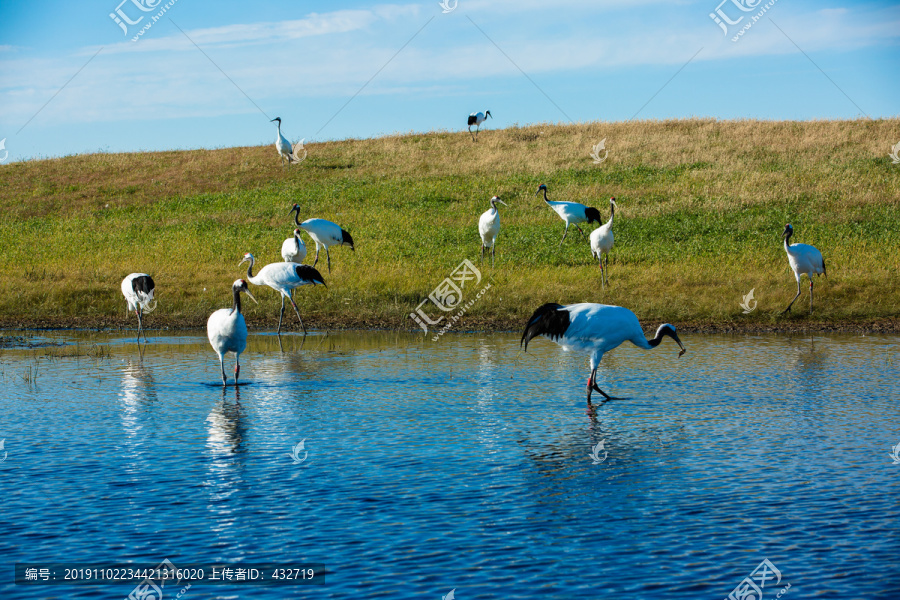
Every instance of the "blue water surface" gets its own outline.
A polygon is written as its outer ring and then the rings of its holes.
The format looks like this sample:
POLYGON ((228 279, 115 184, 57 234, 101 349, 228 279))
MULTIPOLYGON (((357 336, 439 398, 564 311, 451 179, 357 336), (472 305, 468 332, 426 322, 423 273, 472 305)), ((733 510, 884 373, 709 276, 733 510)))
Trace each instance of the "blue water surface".
POLYGON ((764 581, 763 598, 900 599, 900 467, 889 455, 900 440, 898 336, 683 336, 688 352, 680 358, 671 342, 649 352, 625 346, 606 356, 598 376, 600 388, 623 398, 586 410, 587 359, 539 338, 522 354, 515 334, 446 334, 436 343, 414 335, 358 332, 283 336, 284 353, 272 334, 254 334, 242 359, 244 385, 222 389, 218 363, 202 333, 151 336, 142 354, 131 337, 63 332, 28 338, 31 346, 0 349, 0 490, 0 599, 66 598, 124 599, 134 585, 14 585, 13 564, 175 564, 257 563, 317 566, 313 581, 278 586, 196 583, 188 589, 169 585, 164 599, 405 598, 522 598, 724 599, 766 559, 778 570, 764 581))

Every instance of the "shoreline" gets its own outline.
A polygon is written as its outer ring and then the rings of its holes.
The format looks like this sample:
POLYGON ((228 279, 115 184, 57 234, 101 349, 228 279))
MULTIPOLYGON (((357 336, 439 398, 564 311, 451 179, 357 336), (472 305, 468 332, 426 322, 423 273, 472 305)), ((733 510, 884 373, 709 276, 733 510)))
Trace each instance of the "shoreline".
MULTIPOLYGON (((780 322, 769 323, 753 322, 695 321, 671 322, 679 332, 685 334, 750 334, 773 333, 777 334, 824 333, 900 334, 900 317, 862 320, 824 321, 807 321, 801 318, 788 318, 780 322)), ((64 317, 46 317, 38 319, 18 319, 0 316, 0 338, 7 332, 50 331, 83 331, 108 332, 137 331, 136 321, 119 318, 89 317, 70 318, 64 317)), ((375 331, 411 333, 428 339, 442 329, 437 328, 425 334, 419 327, 390 323, 376 323, 366 320, 340 319, 318 320, 310 318, 305 320, 308 331, 375 331)), ((458 324, 445 333, 521 333, 524 323, 473 318, 470 323, 458 324)), ((201 322, 191 318, 172 318, 159 323, 145 321, 145 331, 168 331, 172 332, 205 330, 205 320, 201 322)), ((248 319, 248 329, 265 331, 274 330, 274 324, 271 319, 248 319)), ((654 330, 660 323, 644 323, 645 332, 654 330)), ((297 333, 293 323, 285 327, 285 333, 297 333)))

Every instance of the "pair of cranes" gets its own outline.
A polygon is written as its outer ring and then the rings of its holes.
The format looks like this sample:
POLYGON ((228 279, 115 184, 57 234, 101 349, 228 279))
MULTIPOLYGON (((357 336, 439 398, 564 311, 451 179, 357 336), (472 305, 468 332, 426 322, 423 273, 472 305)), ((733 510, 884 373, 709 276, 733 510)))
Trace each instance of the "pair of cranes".
MULTIPOLYGON (((607 282, 606 273, 608 269, 608 255, 613 246, 614 240, 612 228, 616 204, 614 198, 610 198, 610 218, 605 224, 601 224, 601 217, 599 211, 595 208, 586 206, 580 203, 549 200, 546 184, 541 184, 535 195, 543 193, 545 203, 558 214, 566 224, 566 228, 560 244, 565 240, 570 226, 574 225, 584 237, 584 233, 579 226, 580 223, 591 223, 595 222, 602 225, 590 234, 590 243, 592 255, 600 261, 602 287, 607 282), (606 269, 604 269, 603 260, 604 254, 606 258, 606 269)), ((497 208, 497 203, 507 206, 499 197, 495 196, 490 200, 491 208, 479 217, 479 234, 482 240, 481 257, 483 262, 485 250, 489 248, 491 252, 491 263, 493 267, 494 260, 496 240, 500 230, 499 212, 497 208)))
MULTIPOLYGON (((285 138, 281 131, 281 126, 282 120, 279 116, 269 122, 277 122, 277 128, 275 142, 275 146, 284 168, 285 161, 289 164, 301 162, 305 157, 305 152, 301 155, 300 151, 303 150, 303 139, 294 146, 285 138)), ((467 123, 469 132, 472 137, 473 141, 477 141, 478 132, 480 131, 480 126, 488 117, 493 118, 489 109, 483 112, 474 112, 469 115, 467 123), (475 132, 473 134, 471 127, 476 126, 475 132)))

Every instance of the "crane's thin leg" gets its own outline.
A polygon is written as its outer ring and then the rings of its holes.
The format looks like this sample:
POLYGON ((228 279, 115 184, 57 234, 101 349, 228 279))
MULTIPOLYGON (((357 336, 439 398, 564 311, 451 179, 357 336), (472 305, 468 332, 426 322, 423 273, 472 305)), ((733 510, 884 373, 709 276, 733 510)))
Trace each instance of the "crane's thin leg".
POLYGON ((481 250, 481 263, 483 263, 485 246, 482 243, 481 250))
POLYGON ((588 406, 591 407, 591 390, 595 391, 601 394, 604 398, 603 402, 610 400, 624 400, 628 398, 610 396, 598 387, 595 381, 598 364, 592 371, 588 383, 588 406))
POLYGON ((582 229, 576 224, 575 225, 576 227, 579 231, 583 237, 586 237, 582 229))
POLYGON ((240 371, 239 357, 239 354, 236 353, 236 360, 234 373, 235 375, 235 386, 239 385, 238 384, 238 380, 240 371))
POLYGON ((282 321, 283 316, 285 307, 284 299, 284 295, 282 295, 282 301, 281 308, 278 325, 277 334, 278 335, 280 336, 282 321))
POLYGON ((316 248, 316 254, 314 262, 312 266, 315 267, 319 258, 319 246, 317 243, 316 248))
POLYGON ((220 366, 222 375, 223 387, 227 385, 227 380, 224 369, 224 353, 223 353, 219 355, 220 361, 220 366))
POLYGON ((563 236, 560 242, 560 246, 562 243, 565 239, 566 238, 569 226, 568 222, 566 225, 566 228, 563 236))
POLYGON ((605 289, 604 272, 602 253, 598 253, 600 269, 601 269, 601 280, 602 288, 605 289))
POLYGON ((492 258, 491 264, 492 268, 494 267, 495 249, 495 243, 491 248, 491 260, 492 258))
POLYGON ((608 257, 608 253, 606 253, 605 257, 606 261, 606 265, 604 271, 604 275, 608 283, 608 262, 609 264, 608 257))
POLYGON ((292 297, 293 296, 289 296, 291 303, 300 323, 302 329, 305 337, 307 333, 307 332, 304 325, 299 313, 298 308, 292 297))
MULTIPOLYGON (((809 314, 812 314, 812 275, 810 275, 809 278, 809 314)), ((146 339, 146 333, 143 338, 146 339)))
POLYGON ((797 287, 798 285, 797 293, 794 298, 784 311, 783 310, 781 314, 788 312, 791 308, 793 304, 800 295, 801 293, 801 288, 800 279, 798 276, 797 281, 797 287))
MULTIPOLYGON (((142 321, 140 309, 140 305, 138 305, 138 307, 135 311, 136 314, 138 318, 139 324, 139 328, 137 336, 137 342, 140 343, 140 339, 142 331, 142 321)), ((145 339, 146 341, 146 337, 145 335, 145 339)))
POLYGON ((326 245, 325 250, 326 248, 326 252, 327 264, 329 273, 330 275, 330 256, 329 249, 326 245))

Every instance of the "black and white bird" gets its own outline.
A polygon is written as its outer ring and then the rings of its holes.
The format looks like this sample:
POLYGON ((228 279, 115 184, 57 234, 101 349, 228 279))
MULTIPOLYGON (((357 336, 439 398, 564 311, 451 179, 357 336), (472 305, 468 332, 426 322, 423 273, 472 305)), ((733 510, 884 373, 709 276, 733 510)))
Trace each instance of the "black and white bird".
POLYGON ((301 223, 299 217, 300 207, 295 203, 289 213, 294 213, 295 222, 297 226, 307 232, 316 244, 316 255, 313 267, 317 264, 320 248, 325 248, 328 268, 330 274, 330 260, 329 247, 347 245, 355 252, 353 239, 349 233, 333 222, 317 218, 308 219, 301 223))
POLYGON ((496 240, 500 230, 500 223, 499 212, 496 206, 497 203, 509 206, 497 196, 493 196, 490 202, 491 208, 482 214, 479 219, 479 234, 482 240, 481 257, 483 263, 485 248, 491 248, 491 265, 493 268, 494 262, 495 246, 496 240))
POLYGON ((782 313, 790 311, 793 304, 801 293, 801 275, 806 274, 809 280, 810 294, 810 315, 813 308, 813 275, 826 275, 826 269, 823 257, 820 251, 812 245, 798 243, 790 244, 790 239, 793 234, 793 229, 791 225, 787 224, 782 235, 784 247, 789 259, 789 263, 797 282, 797 293, 792 301, 782 313))
POLYGON ((151 276, 144 273, 132 273, 125 277, 121 284, 121 289, 127 303, 127 307, 129 311, 134 311, 138 318, 139 325, 138 336, 138 343, 142 332, 146 343, 147 340, 146 335, 142 328, 142 314, 150 312, 155 309, 157 304, 154 300, 155 284, 151 276))
POLYGON ((653 339, 646 338, 635 314, 625 307, 590 303, 566 305, 548 303, 537 309, 529 320, 519 344, 524 344, 526 353, 528 342, 534 337, 542 335, 561 345, 566 350, 576 350, 590 353, 591 372, 587 384, 587 403, 590 408, 592 390, 600 393, 606 400, 614 398, 601 390, 596 383, 596 372, 604 354, 614 349, 627 340, 644 350, 657 347, 665 335, 670 337, 680 346, 679 358, 686 351, 673 325, 667 324, 660 325, 653 339))
MULTIPOLYGON (((281 133, 281 117, 277 117, 270 122, 277 122, 277 131, 275 145, 284 166, 285 159, 287 159, 288 163, 300 162, 301 158, 299 158, 295 150, 287 139, 281 133)), ((302 148, 302 140, 298 145, 302 148)))
POLYGON ((307 252, 305 244, 300 237, 300 229, 294 229, 292 238, 287 238, 282 244, 281 253, 284 262, 302 263, 306 256, 307 252))
POLYGON ((305 285, 326 285, 321 275, 314 267, 288 262, 272 263, 263 267, 255 277, 252 272, 255 262, 254 256, 250 253, 245 253, 239 266, 245 262, 249 262, 247 273, 248 280, 255 285, 266 285, 281 294, 281 308, 277 331, 280 334, 286 299, 290 300, 297 316, 304 334, 307 333, 297 306, 292 297, 292 293, 295 288, 305 285))
POLYGON ((226 353, 231 352, 235 353, 235 364, 234 373, 235 385, 237 385, 240 371, 239 356, 245 350, 248 332, 244 316, 241 311, 241 293, 246 293, 251 300, 256 301, 249 290, 246 281, 239 279, 232 284, 233 304, 231 309, 225 308, 217 310, 210 315, 207 324, 207 331, 209 342, 219 357, 222 376, 223 386, 227 385, 227 379, 224 369, 224 357, 226 353))
POLYGON ((616 207, 615 198, 610 198, 610 218, 608 222, 591 232, 589 237, 592 255, 596 257, 599 261, 601 272, 601 278, 602 286, 605 287, 606 280, 608 273, 608 255, 613 246, 614 238, 612 228, 614 217, 614 212, 616 207), (606 256, 606 267, 604 270, 603 257, 604 253, 606 256))
POLYGON ((490 111, 486 110, 485 112, 481 112, 471 113, 468 118, 468 131, 473 137, 473 141, 477 141, 477 137, 480 126, 487 118, 492 116, 490 111), (476 127, 476 132, 472 134, 471 128, 474 124, 476 127))
POLYGON ((566 224, 566 229, 560 242, 560 246, 565 239, 570 225, 574 225, 584 237, 584 233, 578 225, 580 223, 601 223, 601 216, 599 212, 596 208, 586 206, 580 203, 561 201, 550 201, 548 197, 548 192, 546 184, 541 184, 538 189, 535 196, 543 192, 544 200, 548 206, 552 208, 566 224))

